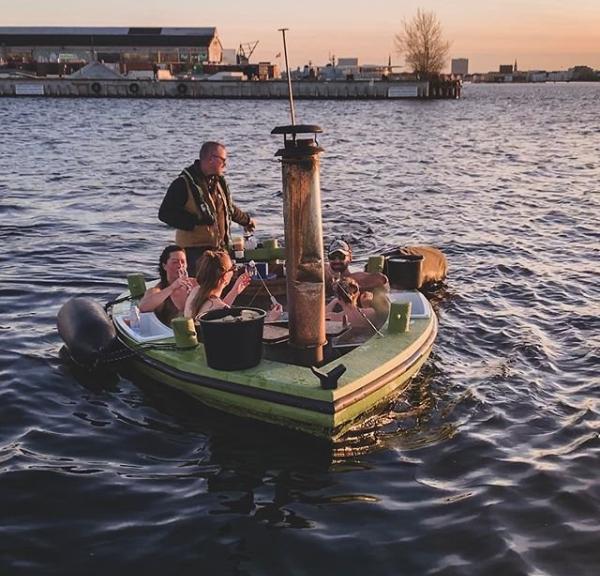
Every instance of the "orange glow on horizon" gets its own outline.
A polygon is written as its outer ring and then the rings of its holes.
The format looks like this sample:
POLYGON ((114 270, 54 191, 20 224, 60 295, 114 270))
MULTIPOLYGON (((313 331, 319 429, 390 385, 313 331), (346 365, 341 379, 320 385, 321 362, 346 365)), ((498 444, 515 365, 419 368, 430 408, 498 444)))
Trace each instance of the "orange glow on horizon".
POLYGON ((320 66, 325 65, 333 53, 337 57, 358 57, 361 64, 385 64, 391 54, 393 65, 403 65, 403 58, 394 52, 394 35, 400 31, 403 20, 411 18, 419 7, 436 13, 451 44, 450 57, 467 57, 470 72, 485 72, 518 59, 519 68, 556 70, 583 64, 600 70, 600 2, 596 0, 572 0, 568 4, 561 0, 489 0, 486 4, 470 0, 456 0, 450 3, 439 0, 431 0, 425 7, 415 0, 407 0, 401 4, 393 4, 386 0, 372 0, 366 5, 360 0, 305 0, 300 4, 283 4, 274 0, 256 0, 247 6, 215 5, 199 6, 195 0, 172 0, 167 5, 157 0, 134 0, 124 3, 120 0, 103 0, 102 4, 91 0, 56 0, 51 3, 41 0, 21 0, 3 11, 3 26, 216 26, 224 48, 236 48, 240 43, 260 40, 252 60, 280 62, 275 56, 283 49, 278 28, 289 27, 288 46, 292 68, 311 62, 320 66))

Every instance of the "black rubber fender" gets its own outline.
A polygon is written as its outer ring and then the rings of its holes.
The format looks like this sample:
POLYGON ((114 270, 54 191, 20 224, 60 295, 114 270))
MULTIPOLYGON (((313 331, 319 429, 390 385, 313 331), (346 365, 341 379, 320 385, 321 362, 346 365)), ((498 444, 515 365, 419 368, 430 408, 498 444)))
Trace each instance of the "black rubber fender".
POLYGON ((179 85, 178 83, 177 90, 178 94, 183 95, 187 94, 187 92, 188 88, 186 84, 180 83, 179 85))
POLYGON ((102 88, 100 83, 98 82, 93 82, 91 85, 91 91, 95 94, 100 94, 102 88))
POLYGON ((61 307, 57 315, 57 325, 59 334, 64 342, 71 356, 76 363, 86 366, 94 366, 103 356, 117 345, 117 337, 115 328, 111 320, 102 306, 92 298, 78 297, 69 300, 61 307))
POLYGON ((130 93, 135 95, 139 93, 140 88, 138 83, 132 82, 134 83, 129 84, 129 86, 128 88, 130 93))

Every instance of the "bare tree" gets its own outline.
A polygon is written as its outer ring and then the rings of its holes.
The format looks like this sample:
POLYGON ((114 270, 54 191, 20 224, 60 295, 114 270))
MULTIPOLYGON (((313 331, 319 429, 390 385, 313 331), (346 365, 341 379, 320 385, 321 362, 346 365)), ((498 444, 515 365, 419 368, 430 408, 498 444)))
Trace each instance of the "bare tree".
POLYGON ((444 40, 441 25, 434 12, 428 12, 418 9, 416 15, 410 21, 403 20, 403 31, 395 35, 395 42, 398 53, 405 54, 405 61, 419 78, 427 78, 439 74, 445 65, 450 47, 450 43, 444 40))

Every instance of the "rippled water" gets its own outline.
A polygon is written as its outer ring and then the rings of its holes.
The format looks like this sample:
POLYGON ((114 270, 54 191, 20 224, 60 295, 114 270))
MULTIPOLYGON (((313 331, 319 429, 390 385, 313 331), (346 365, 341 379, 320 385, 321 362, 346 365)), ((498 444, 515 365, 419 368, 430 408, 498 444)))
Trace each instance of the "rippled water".
POLYGON ((269 130, 289 121, 285 102, 4 99, 1 103, 0 237, 2 241, 0 297, 0 574, 74 574, 132 570, 153 574, 559 574, 596 575, 600 565, 600 409, 599 348, 600 84, 539 85, 466 87, 461 101, 403 102, 297 102, 299 119, 324 127, 321 175, 325 237, 343 234, 352 241, 359 261, 383 247, 407 243, 431 243, 445 250, 451 264, 447 291, 436 300, 441 330, 430 361, 407 395, 395 399, 384 413, 334 447, 222 415, 149 382, 108 375, 88 377, 61 363, 54 315, 68 297, 84 294, 106 301, 122 290, 126 273, 139 270, 152 277, 158 252, 174 236, 155 216, 168 182, 195 156, 202 140, 220 139, 230 146, 229 180, 238 204, 252 209, 265 236, 281 232, 280 168, 273 155, 281 143, 269 130))

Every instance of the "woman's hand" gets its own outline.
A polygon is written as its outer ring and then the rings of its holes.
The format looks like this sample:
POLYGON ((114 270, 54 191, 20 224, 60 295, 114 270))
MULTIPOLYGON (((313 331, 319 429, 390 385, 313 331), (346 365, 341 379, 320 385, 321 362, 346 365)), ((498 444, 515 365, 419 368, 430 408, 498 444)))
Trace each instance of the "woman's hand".
POLYGON ((172 288, 172 292, 182 289, 186 291, 189 294, 196 283, 195 280, 186 276, 187 277, 179 277, 170 285, 172 288))
POLYGON ((283 312, 283 308, 281 304, 277 303, 272 305, 271 308, 267 314, 265 319, 268 321, 274 321, 278 320, 281 316, 283 312))
POLYGON ((243 272, 237 279, 231 291, 237 296, 245 290, 251 281, 251 276, 247 272, 243 272))

